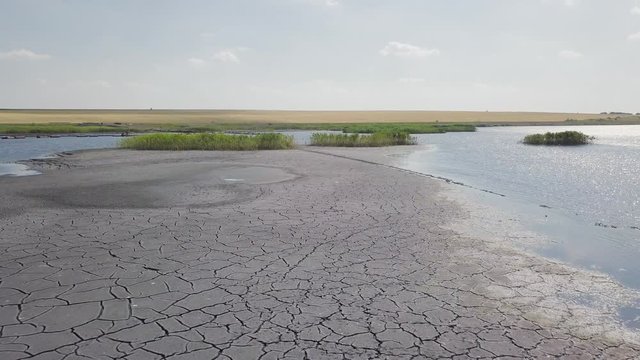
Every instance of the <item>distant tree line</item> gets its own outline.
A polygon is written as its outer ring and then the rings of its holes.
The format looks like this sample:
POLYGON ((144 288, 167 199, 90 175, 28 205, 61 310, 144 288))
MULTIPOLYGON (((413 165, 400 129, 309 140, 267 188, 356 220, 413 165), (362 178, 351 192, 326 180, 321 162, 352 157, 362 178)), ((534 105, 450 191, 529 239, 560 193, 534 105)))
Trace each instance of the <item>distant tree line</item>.
MULTIPOLYGON (((602 112, 599 114, 604 115, 634 115, 633 113, 623 112, 602 112)), ((634 114, 640 116, 640 111, 639 113, 636 113, 634 114)))

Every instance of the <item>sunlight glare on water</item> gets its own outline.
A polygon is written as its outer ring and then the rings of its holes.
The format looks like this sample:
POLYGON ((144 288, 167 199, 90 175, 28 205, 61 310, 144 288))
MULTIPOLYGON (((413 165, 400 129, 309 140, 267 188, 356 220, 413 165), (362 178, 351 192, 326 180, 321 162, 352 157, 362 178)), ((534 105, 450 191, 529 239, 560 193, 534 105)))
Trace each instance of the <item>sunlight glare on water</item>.
POLYGON ((475 133, 458 133, 418 135, 419 143, 428 145, 426 150, 415 152, 404 159, 402 166, 408 169, 448 178, 479 188, 506 195, 504 199, 493 197, 488 200, 509 213, 519 214, 525 226, 555 240, 555 245, 540 250, 544 255, 608 272, 629 285, 640 288, 640 213, 640 125, 623 126, 521 127, 499 127, 481 128, 475 133), (522 138, 528 134, 550 131, 554 132, 566 130, 581 131, 596 138, 592 145, 567 147, 553 146, 529 146, 521 143, 522 138))

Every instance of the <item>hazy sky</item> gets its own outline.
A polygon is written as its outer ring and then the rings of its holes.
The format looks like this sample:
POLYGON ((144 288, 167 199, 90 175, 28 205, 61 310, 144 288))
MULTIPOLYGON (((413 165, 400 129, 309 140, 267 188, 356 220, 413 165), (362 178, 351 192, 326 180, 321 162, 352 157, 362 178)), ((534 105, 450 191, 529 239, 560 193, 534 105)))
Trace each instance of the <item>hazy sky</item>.
POLYGON ((505 110, 587 112, 614 111, 640 112, 640 0, 167 0, 0 0, 0 107, 37 108, 173 108, 348 109, 505 110))

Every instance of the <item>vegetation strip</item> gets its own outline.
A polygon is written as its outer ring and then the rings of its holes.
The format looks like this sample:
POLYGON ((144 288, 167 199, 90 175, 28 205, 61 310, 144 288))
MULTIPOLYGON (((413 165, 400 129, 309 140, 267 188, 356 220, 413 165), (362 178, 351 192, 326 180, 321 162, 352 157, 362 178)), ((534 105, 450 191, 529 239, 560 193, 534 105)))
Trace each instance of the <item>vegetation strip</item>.
POLYGON ((412 145, 416 144, 416 140, 409 133, 401 132, 386 132, 376 132, 370 135, 352 134, 337 134, 315 133, 311 136, 311 145, 316 146, 354 147, 377 147, 399 145, 412 145))
POLYGON ((0 124, 0 134, 19 134, 23 135, 34 134, 66 134, 89 133, 116 133, 129 132, 129 127, 117 125, 80 124, 50 123, 52 124, 0 124))
POLYGON ((72 124, 68 123, 51 123, 45 124, 35 123, 33 124, 0 124, 0 134, 19 134, 23 135, 36 134, 64 134, 87 133, 133 133, 156 132, 173 132, 188 133, 211 132, 239 131, 256 132, 292 130, 313 130, 342 131, 346 133, 372 133, 381 131, 404 132, 413 134, 440 133, 464 131, 475 131, 475 126, 470 124, 409 123, 367 123, 359 124, 353 123, 349 124, 323 123, 218 123, 193 125, 183 124, 153 124, 93 123, 72 124))
POLYGON ((274 133, 253 135, 236 135, 216 133, 188 134, 177 134, 157 133, 155 134, 148 134, 126 138, 120 142, 120 147, 125 149, 148 150, 262 150, 267 150, 290 149, 294 147, 294 140, 292 136, 274 133))
POLYGON ((534 145, 582 145, 590 143, 595 138, 593 137, 577 131, 565 131, 563 132, 554 132, 556 133, 549 132, 542 134, 533 134, 525 136, 523 140, 523 144, 534 145))

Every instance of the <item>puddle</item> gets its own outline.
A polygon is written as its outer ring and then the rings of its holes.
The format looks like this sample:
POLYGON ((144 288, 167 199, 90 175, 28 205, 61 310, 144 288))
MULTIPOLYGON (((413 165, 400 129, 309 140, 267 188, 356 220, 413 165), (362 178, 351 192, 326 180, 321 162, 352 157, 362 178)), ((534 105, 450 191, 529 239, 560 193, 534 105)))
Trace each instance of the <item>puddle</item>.
POLYGON ((623 307, 619 308, 619 315, 622 320, 623 318, 623 324, 628 328, 636 330, 640 330, 640 304, 637 306, 623 307))

